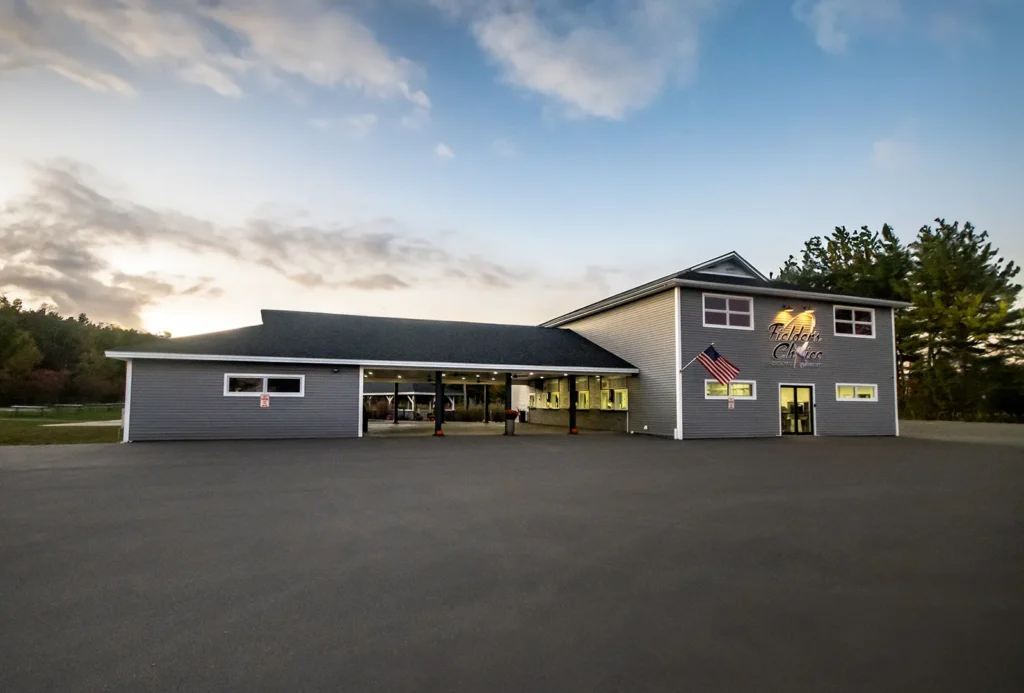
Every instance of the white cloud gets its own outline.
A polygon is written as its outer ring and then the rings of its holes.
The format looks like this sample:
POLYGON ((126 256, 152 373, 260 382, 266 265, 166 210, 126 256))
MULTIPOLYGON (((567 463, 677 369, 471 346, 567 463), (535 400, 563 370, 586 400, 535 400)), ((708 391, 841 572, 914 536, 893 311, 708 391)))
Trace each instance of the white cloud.
POLYGON ((360 114, 337 118, 314 118, 309 122, 312 126, 325 131, 342 131, 357 139, 362 139, 368 136, 377 125, 378 117, 372 113, 360 114))
POLYGON ((517 146, 509 140, 500 137, 492 142, 491 148, 495 155, 504 158, 513 158, 518 156, 519 151, 517 146))
POLYGON ((525 0, 495 0, 489 3, 470 0, 431 0, 433 4, 460 16, 470 16, 472 31, 480 47, 501 70, 504 81, 552 99, 569 117, 598 117, 617 120, 650 104, 670 80, 685 82, 696 72, 699 26, 721 2, 714 0, 653 0, 609 1, 584 5, 563 0, 530 3, 525 0))
POLYGON ((434 151, 435 155, 444 159, 454 159, 455 155, 453 151, 449 146, 442 142, 441 142, 436 145, 434 151))
POLYGON ((826 52, 837 54, 845 52, 851 39, 858 33, 872 33, 901 22, 904 16, 904 0, 795 0, 792 11, 795 18, 809 27, 814 33, 817 44, 826 52))
POLYGON ((271 86, 287 82, 323 87, 345 87, 359 90, 372 97, 405 99, 421 109, 430 109, 429 95, 413 86, 423 71, 405 58, 393 56, 360 21, 325 0, 177 0, 171 3, 154 0, 121 0, 114 6, 107 0, 20 0, 0 10, 0 66, 46 69, 94 89, 129 93, 133 89, 124 78, 113 73, 125 63, 133 68, 164 71, 187 83, 200 85, 226 97, 239 97, 246 91, 246 82, 256 78, 271 86))

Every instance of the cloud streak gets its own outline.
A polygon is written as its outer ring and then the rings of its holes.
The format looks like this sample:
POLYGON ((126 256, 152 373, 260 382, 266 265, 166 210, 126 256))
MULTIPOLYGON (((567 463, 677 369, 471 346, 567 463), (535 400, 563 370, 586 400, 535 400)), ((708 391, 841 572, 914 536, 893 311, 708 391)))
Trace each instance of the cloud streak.
POLYGON ((192 216, 161 210, 104 192, 94 172, 70 161, 36 167, 33 189, 0 208, 0 245, 5 251, 0 261, 0 292, 28 292, 33 298, 51 301, 66 313, 87 312, 99 319, 129 326, 139 326, 141 310, 175 296, 218 297, 229 287, 225 280, 158 272, 131 272, 110 259, 119 252, 167 250, 209 259, 219 257, 251 270, 270 272, 302 288, 316 290, 398 291, 425 286, 453 285, 481 289, 506 289, 533 275, 471 254, 454 252, 399 221, 387 217, 350 225, 301 223, 291 218, 254 217, 236 226, 223 226, 192 216))
POLYGON ((696 74, 700 27, 712 16, 719 3, 708 0, 636 0, 632 2, 602 2, 591 5, 557 1, 537 2, 510 0, 484 3, 443 1, 437 4, 453 12, 470 14, 473 34, 479 46, 500 69, 503 81, 554 100, 568 117, 595 117, 617 120, 650 104, 669 82, 684 84, 696 74))
POLYGON ((429 95, 412 85, 422 77, 422 70, 408 59, 393 56, 357 18, 325 0, 174 0, 15 0, 0 9, 0 71, 40 67, 94 90, 132 94, 135 88, 117 72, 125 69, 160 71, 234 99, 244 95, 248 83, 257 82, 270 87, 287 82, 322 87, 343 87, 359 90, 371 97, 405 99, 417 109, 430 109, 429 95))

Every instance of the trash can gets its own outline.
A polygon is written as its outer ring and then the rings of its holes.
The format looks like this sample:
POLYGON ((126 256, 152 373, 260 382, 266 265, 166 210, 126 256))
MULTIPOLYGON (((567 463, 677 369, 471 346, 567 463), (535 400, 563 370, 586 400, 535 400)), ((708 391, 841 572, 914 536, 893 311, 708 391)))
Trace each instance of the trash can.
POLYGON ((505 430, 504 435, 515 435, 515 424, 519 412, 516 410, 506 410, 505 415, 505 430))

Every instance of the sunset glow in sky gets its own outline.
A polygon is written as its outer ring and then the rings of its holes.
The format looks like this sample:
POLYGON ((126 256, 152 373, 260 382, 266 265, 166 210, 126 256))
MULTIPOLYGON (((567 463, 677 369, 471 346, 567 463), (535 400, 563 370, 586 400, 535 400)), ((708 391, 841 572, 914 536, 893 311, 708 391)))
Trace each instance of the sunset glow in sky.
POLYGON ((531 324, 733 249, 768 273, 810 237, 835 227, 892 224, 905 241, 937 215, 986 228, 1008 259, 1024 261, 1024 134, 1019 113, 1024 112, 1024 3, 1007 0, 617 0, 0 0, 0 293, 102 320, 180 335, 257 323, 261 307, 531 324))

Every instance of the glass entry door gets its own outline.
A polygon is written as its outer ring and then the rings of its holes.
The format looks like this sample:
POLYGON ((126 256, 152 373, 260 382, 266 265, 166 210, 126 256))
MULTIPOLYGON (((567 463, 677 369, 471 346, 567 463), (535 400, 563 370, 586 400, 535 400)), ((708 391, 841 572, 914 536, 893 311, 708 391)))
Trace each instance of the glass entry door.
POLYGON ((780 400, 781 430, 784 435, 789 434, 797 435, 806 434, 813 434, 813 389, 808 386, 791 386, 781 385, 780 390, 780 400))

